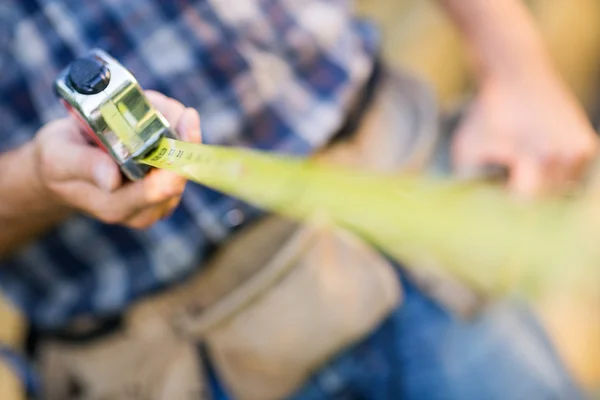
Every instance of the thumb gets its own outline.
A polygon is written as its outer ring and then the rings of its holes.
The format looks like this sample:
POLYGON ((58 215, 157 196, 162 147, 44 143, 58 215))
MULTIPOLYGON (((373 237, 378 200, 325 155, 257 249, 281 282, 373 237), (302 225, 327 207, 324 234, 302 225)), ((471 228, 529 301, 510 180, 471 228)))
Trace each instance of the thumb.
POLYGON ((465 146, 454 153, 453 166, 455 178, 461 180, 489 180, 505 182, 508 178, 508 172, 511 162, 510 151, 500 144, 495 146, 491 146, 481 143, 474 143, 470 148, 465 146))
POLYGON ((476 173, 480 167, 489 163, 496 163, 504 160, 506 156, 502 143, 490 143, 494 136, 490 135, 481 118, 479 113, 471 113, 460 124, 454 132, 450 144, 450 156, 452 168, 456 176, 469 176, 476 173))
POLYGON ((544 172, 539 163, 535 162, 535 160, 528 157, 522 157, 513 165, 510 176, 509 183, 509 187, 514 193, 527 199, 530 199, 535 197, 542 193, 544 188, 544 172))

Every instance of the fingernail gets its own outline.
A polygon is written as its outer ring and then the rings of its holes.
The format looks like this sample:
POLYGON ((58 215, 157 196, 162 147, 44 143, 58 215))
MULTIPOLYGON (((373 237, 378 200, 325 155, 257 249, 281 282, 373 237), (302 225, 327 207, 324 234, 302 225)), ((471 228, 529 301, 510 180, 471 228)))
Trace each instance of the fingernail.
POLYGON ((188 141, 197 141, 196 138, 199 134, 200 127, 196 125, 198 125, 195 120, 195 115, 196 111, 192 108, 186 108, 182 116, 178 129, 180 135, 183 140, 188 141))
POLYGON ((171 199, 181 197, 185 189, 185 185, 174 185, 169 189, 167 193, 167 197, 171 199))
POLYGON ((112 191, 113 187, 113 167, 104 163, 100 163, 95 166, 93 171, 94 179, 97 185, 102 189, 108 192, 112 191))

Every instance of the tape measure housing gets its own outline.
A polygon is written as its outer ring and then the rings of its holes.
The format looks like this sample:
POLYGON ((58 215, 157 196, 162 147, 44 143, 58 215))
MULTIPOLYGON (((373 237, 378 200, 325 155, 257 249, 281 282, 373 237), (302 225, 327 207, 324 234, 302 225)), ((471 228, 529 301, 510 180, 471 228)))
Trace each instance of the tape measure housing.
POLYGON ((60 73, 54 83, 55 92, 63 101, 68 111, 76 117, 85 132, 118 163, 125 176, 131 180, 141 180, 151 168, 137 161, 155 148, 162 137, 177 138, 166 119, 150 103, 133 74, 116 60, 100 49, 94 49, 75 60, 60 73))

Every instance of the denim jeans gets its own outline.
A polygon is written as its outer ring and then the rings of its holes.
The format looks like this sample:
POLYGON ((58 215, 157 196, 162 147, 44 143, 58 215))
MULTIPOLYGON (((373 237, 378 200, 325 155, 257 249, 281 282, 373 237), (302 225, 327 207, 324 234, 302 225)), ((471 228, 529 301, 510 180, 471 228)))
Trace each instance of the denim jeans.
MULTIPOLYGON (((579 399, 583 396, 566 370, 532 314, 525 305, 517 303, 503 303, 494 305, 474 319, 467 321, 455 317, 440 305, 425 295, 412 282, 400 277, 405 293, 404 302, 365 340, 347 349, 322 367, 289 400, 351 399, 378 400, 390 399, 425 400, 514 400, 579 399)), ((213 390, 215 399, 227 398, 219 394, 213 390)))

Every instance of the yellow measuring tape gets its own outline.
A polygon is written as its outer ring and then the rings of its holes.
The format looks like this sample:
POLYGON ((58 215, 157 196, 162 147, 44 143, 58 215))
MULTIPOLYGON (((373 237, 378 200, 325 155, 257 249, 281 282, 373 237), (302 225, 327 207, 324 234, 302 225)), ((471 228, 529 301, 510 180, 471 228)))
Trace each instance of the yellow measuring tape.
POLYGON ((516 201, 500 189, 476 184, 444 182, 413 176, 381 176, 333 166, 319 161, 290 158, 251 150, 189 143, 163 138, 157 149, 139 162, 155 167, 170 170, 191 180, 264 209, 300 220, 306 220, 317 214, 326 215, 333 223, 356 232, 393 258, 422 267, 433 266, 443 269, 491 294, 514 290, 531 295, 539 289, 560 285, 581 291, 595 290, 600 276, 600 253, 597 244, 599 225, 591 221, 580 201, 555 199, 526 203, 516 201))

